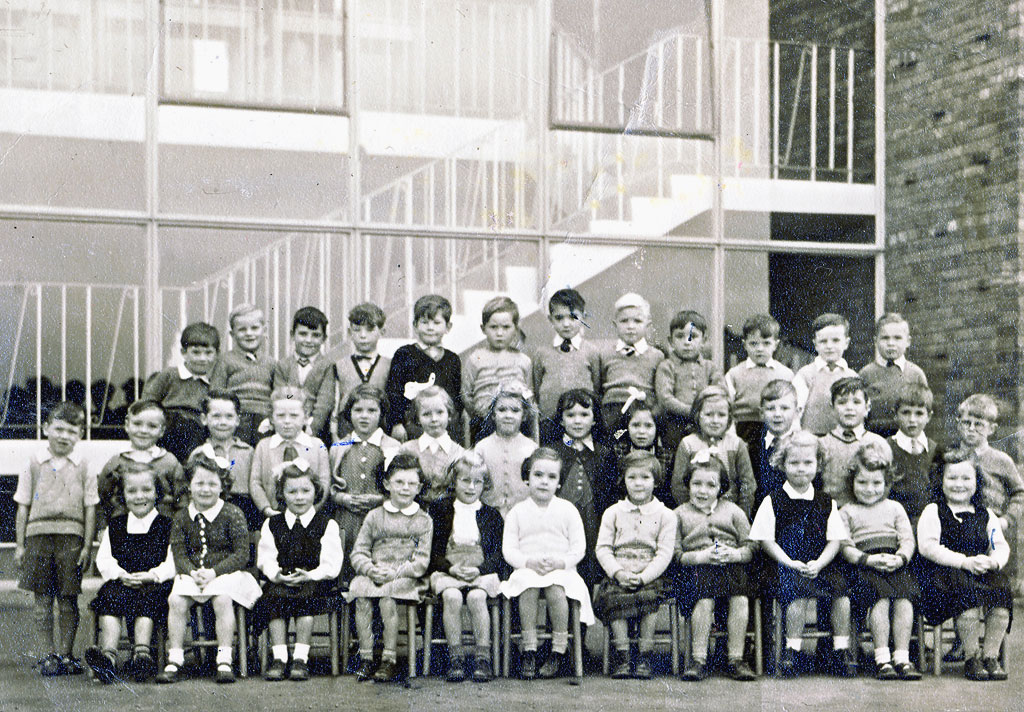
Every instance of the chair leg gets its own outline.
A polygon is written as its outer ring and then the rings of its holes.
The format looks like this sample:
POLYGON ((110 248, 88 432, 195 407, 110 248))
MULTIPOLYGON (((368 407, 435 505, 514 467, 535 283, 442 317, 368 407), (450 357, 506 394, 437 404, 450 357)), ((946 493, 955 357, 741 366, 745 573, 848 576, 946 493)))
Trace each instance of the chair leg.
POLYGON ((508 678, 510 674, 511 648, 511 608, 510 599, 504 597, 501 604, 502 608, 502 644, 503 648, 502 663, 502 673, 504 677, 508 678))
POLYGON ((941 676, 941 667, 943 654, 942 649, 942 633, 943 623, 941 622, 933 627, 933 675, 937 676, 941 676))
POLYGON ((248 638, 246 609, 238 605, 237 610, 237 618, 236 622, 239 653, 239 674, 242 679, 248 677, 248 638))
POLYGON ((410 680, 416 677, 416 605, 411 603, 406 605, 407 617, 407 625, 408 633, 407 637, 408 661, 408 679, 410 680))
POLYGON ((337 611, 330 611, 328 615, 329 641, 331 665, 331 673, 333 677, 339 676, 339 640, 338 615, 337 611))
POLYGON ((340 605, 339 612, 340 639, 341 653, 341 673, 347 672, 349 659, 350 635, 350 620, 349 607, 347 603, 343 601, 340 605))
POLYGON ((499 637, 500 633, 499 623, 500 619, 498 602, 494 601, 489 606, 489 610, 491 618, 491 642, 492 670, 498 671, 501 662, 500 655, 499 637))
POLYGON ((917 613, 914 620, 916 636, 918 644, 917 649, 917 669, 924 672, 925 666, 925 641, 923 616, 919 613, 917 613))
POLYGON ((779 676, 778 666, 782 651, 782 633, 783 629, 782 620, 782 610, 780 605, 777 600, 772 600, 772 649, 770 662, 773 676, 779 676))
POLYGON ((425 603, 425 611, 423 643, 423 677, 429 677, 431 673, 431 660, 433 633, 433 620, 434 606, 432 600, 425 603))
POLYGON ((257 644, 259 656, 260 668, 265 674, 268 667, 269 629, 266 629, 257 636, 257 644))
POLYGON ((671 667, 673 676, 678 676, 679 672, 679 619, 678 606, 674 600, 669 602, 670 634, 671 634, 670 647, 671 667))
POLYGON ((610 644, 611 630, 609 624, 604 624, 603 629, 602 660, 602 669, 603 675, 608 676, 610 671, 610 644))
POLYGON ((570 614, 572 626, 574 661, 574 669, 575 677, 570 683, 580 685, 583 675, 583 660, 582 649, 583 645, 582 636, 582 627, 580 619, 580 604, 574 601, 572 605, 570 614))
POLYGON ((763 647, 763 634, 761 612, 761 603, 760 599, 755 599, 754 604, 754 640, 755 662, 755 670, 758 676, 762 676, 764 672, 763 647))

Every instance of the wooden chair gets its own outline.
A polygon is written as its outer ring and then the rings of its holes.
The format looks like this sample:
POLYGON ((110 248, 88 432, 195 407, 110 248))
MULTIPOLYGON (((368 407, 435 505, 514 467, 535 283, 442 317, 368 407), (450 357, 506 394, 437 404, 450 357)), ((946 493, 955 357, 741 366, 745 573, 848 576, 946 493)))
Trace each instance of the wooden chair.
MULTIPOLYGON (((580 620, 580 606, 578 601, 569 599, 570 609, 570 619, 569 630, 573 653, 574 677, 570 679, 570 684, 577 685, 581 684, 583 673, 582 635, 582 626, 580 620)), ((509 677, 511 665, 511 647, 513 640, 521 642, 522 637, 521 632, 512 633, 511 626, 512 613, 511 606, 511 598, 502 598, 502 640, 503 645, 502 662, 502 673, 503 677, 509 677)), ((538 640, 550 640, 551 634, 545 631, 538 631, 538 640)), ((546 611, 546 605, 542 595, 539 601, 540 611, 546 611)), ((539 616, 539 621, 544 619, 539 616)))
MULTIPOLYGON (((442 628, 440 637, 434 637, 433 630, 434 609, 442 604, 439 598, 436 594, 428 594, 424 601, 423 669, 423 676, 429 676, 431 672, 432 646, 437 645, 448 644, 442 628)), ((491 622, 491 650, 492 666, 495 671, 501 669, 499 664, 501 660, 500 638, 501 630, 499 624, 501 606, 498 598, 488 598, 487 604, 491 622)), ((466 622, 469 613, 464 607, 463 612, 463 643, 467 637, 466 622)), ((467 635, 472 636, 471 629, 467 635)))
MULTIPOLYGON (((669 629, 667 633, 663 630, 655 633, 654 645, 669 645, 672 674, 679 675, 679 614, 674 600, 669 600, 662 605, 659 611, 659 620, 663 611, 667 611, 669 629)), ((602 648, 602 671, 605 676, 609 675, 610 669, 611 628, 606 625, 602 648)), ((639 637, 631 636, 629 640, 631 645, 639 643, 639 637)))
MULTIPOLYGON (((759 677, 764 674, 763 638, 761 602, 760 598, 751 598, 752 603, 746 635, 747 640, 752 641, 754 652, 754 671, 759 677)), ((680 629, 682 636, 682 645, 684 653, 684 669, 689 667, 692 662, 692 652, 691 629, 690 620, 680 615, 680 629)), ((713 646, 719 639, 727 637, 727 631, 712 625, 709 642, 713 646)), ((775 658, 776 663, 781 652, 781 647, 775 658)))

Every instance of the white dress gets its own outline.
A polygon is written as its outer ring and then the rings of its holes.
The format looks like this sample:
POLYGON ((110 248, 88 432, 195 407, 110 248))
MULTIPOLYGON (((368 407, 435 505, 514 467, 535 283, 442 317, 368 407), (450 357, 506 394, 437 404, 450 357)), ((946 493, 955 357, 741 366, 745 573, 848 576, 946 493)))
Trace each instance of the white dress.
POLYGON ((579 602, 581 622, 589 625, 595 622, 588 588, 576 570, 576 564, 583 559, 586 547, 585 534, 581 517, 574 504, 555 496, 546 506, 539 506, 531 497, 512 507, 505 522, 503 542, 503 554, 506 562, 515 569, 508 580, 502 583, 501 592, 508 598, 518 597, 524 590, 559 585, 564 589, 568 598, 579 602), (526 566, 527 560, 539 556, 558 556, 564 559, 566 567, 542 575, 526 566))

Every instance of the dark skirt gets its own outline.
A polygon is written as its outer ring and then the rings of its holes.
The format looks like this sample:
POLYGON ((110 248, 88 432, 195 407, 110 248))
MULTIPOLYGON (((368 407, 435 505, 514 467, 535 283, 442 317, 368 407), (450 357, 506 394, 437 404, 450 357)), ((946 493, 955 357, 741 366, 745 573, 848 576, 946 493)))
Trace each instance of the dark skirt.
POLYGON ((661 577, 635 590, 627 590, 612 579, 605 578, 595 588, 593 596, 593 606, 596 617, 604 623, 616 620, 640 618, 656 612, 670 596, 670 587, 666 578, 661 577))
MULTIPOLYGON (((893 600, 906 599, 917 605, 920 595, 920 589, 915 578, 911 573, 909 566, 905 565, 895 571, 889 573, 881 572, 866 566, 848 566, 846 571, 851 599, 857 610, 866 614, 879 600, 893 600)), ((896 553, 891 550, 878 550, 864 553, 896 553)))
POLYGON ((929 624, 937 624, 955 617, 972 608, 983 607, 987 609, 999 607, 1008 609, 1012 613, 1013 601, 1009 579, 1005 570, 995 571, 977 577, 964 570, 938 565, 923 559, 917 571, 921 590, 921 611, 929 624))
POLYGON ((736 596, 754 596, 746 564, 734 563, 723 565, 706 565, 680 566, 677 580, 676 597, 680 611, 684 617, 689 617, 698 601, 704 599, 730 598, 736 596))
POLYGON ((166 622, 168 611, 168 598, 172 585, 171 581, 145 585, 139 588, 132 588, 125 585, 119 580, 111 580, 103 584, 90 604, 90 609, 98 616, 108 616, 123 617, 130 623, 139 617, 151 618, 158 627, 166 622))
POLYGON ((271 620, 318 615, 326 613, 339 607, 339 597, 335 590, 335 580, 307 582, 296 587, 270 582, 265 582, 263 586, 263 594, 254 608, 255 623, 258 630, 262 630, 271 620))
POLYGON ((808 578, 801 575, 794 569, 776 564, 774 575, 769 585, 770 595, 779 601, 780 605, 785 608, 793 601, 806 598, 822 599, 830 602, 849 594, 847 583, 839 565, 833 561, 821 571, 816 578, 808 578))

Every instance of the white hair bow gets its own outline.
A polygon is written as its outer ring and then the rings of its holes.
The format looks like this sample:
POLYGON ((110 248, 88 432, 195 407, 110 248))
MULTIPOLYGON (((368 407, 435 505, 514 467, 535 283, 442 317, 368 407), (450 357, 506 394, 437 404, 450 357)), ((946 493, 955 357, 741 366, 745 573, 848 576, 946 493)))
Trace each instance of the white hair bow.
POLYGON ((304 473, 308 472, 311 466, 307 460, 301 457, 298 457, 292 460, 283 462, 272 470, 275 481, 280 478, 284 470, 290 466, 294 466, 299 470, 304 473))
POLYGON ((212 445, 208 442, 201 445, 200 452, 215 463, 220 468, 226 470, 231 468, 231 461, 227 458, 216 454, 212 445))
POLYGON ((621 414, 625 414, 631 405, 636 401, 646 402, 647 397, 647 393, 633 386, 627 386, 628 397, 621 409, 621 414))
POLYGON ((427 381, 425 382, 419 382, 411 381, 406 383, 404 389, 404 397, 408 400, 414 400, 421 392, 435 384, 437 374, 431 373, 427 381))

